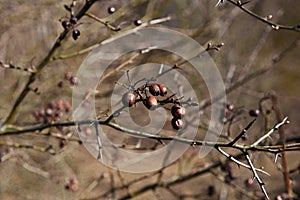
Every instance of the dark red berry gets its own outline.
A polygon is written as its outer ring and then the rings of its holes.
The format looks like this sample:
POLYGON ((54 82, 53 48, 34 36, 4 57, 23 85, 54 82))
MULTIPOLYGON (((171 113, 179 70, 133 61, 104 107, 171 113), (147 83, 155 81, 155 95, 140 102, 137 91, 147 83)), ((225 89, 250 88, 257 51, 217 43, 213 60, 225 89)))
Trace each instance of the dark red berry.
POLYGON ((70 23, 74 25, 77 23, 78 19, 76 17, 72 17, 70 20, 70 23))
POLYGON ((156 98, 152 96, 149 97, 148 96, 145 102, 145 106, 150 110, 154 110, 158 107, 158 103, 156 98))
POLYGON ((67 20, 63 20, 61 23, 61 24, 65 30, 66 29, 67 29, 71 27, 71 23, 67 20))
POLYGON ((72 33, 72 36, 74 40, 77 40, 78 39, 80 35, 80 31, 76 29, 74 29, 72 33))
POLYGON ((69 72, 65 72, 65 79, 68 80, 69 80, 73 77, 72 72, 68 71, 69 72))
POLYGON ((249 115, 252 117, 258 117, 260 113, 261 112, 257 109, 253 110, 251 110, 249 111, 249 115))
POLYGON ((139 26, 143 23, 142 22, 141 20, 135 20, 134 23, 134 25, 139 26))
POLYGON ((176 103, 173 107, 172 105, 171 112, 171 113, 173 117, 178 118, 180 119, 184 117, 186 113, 185 110, 185 108, 177 104, 176 103))
POLYGON ((72 76, 70 80, 69 80, 71 85, 77 85, 78 83, 78 79, 77 78, 73 76, 73 78, 72 76))
POLYGON ((160 91, 160 95, 163 96, 167 95, 167 88, 162 84, 158 84, 160 91))
POLYGON ((154 96, 158 96, 160 93, 160 89, 158 85, 157 84, 153 84, 149 86, 149 90, 152 95, 154 96))
POLYGON ((132 107, 135 103, 136 99, 135 93, 134 95, 132 92, 128 92, 124 94, 122 98, 122 102, 124 106, 128 107, 132 107))
POLYGON ((108 9, 108 13, 111 14, 112 14, 116 11, 115 7, 109 7, 108 9))
POLYGON ((61 88, 63 87, 63 81, 59 81, 57 85, 60 89, 61 88))
POLYGON ((178 130, 182 128, 183 126, 183 121, 180 119, 176 118, 172 118, 171 123, 172 127, 176 130, 178 130))
POLYGON ((215 187, 212 185, 211 184, 208 188, 207 194, 209 195, 207 196, 213 196, 215 193, 215 187))

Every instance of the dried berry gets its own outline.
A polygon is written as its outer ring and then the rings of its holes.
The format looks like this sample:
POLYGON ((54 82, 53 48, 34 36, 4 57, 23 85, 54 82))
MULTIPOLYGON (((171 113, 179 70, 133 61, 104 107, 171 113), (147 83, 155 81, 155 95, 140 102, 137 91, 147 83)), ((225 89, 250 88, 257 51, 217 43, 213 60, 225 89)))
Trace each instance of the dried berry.
POLYGON ((128 107, 132 107, 135 103, 136 99, 136 95, 135 94, 131 92, 128 92, 124 94, 122 98, 122 102, 124 106, 128 107))
POLYGON ((109 14, 113 14, 116 10, 115 7, 109 7, 107 11, 108 11, 109 14))
POLYGON ((158 107, 158 103, 156 98, 152 96, 149 97, 148 96, 145 102, 145 106, 150 110, 154 110, 158 107))
POLYGON ((72 17, 70 20, 70 23, 74 25, 77 23, 78 19, 76 17, 72 17))
POLYGON ((77 85, 78 83, 78 79, 75 77, 73 77, 69 80, 71 85, 77 85))
POLYGON ((180 119, 176 118, 172 118, 171 123, 172 127, 176 130, 178 130, 182 128, 183 126, 183 121, 180 119))
POLYGON ((62 88, 63 86, 63 81, 59 81, 57 85, 57 87, 62 88))
POLYGON ((158 96, 160 93, 160 89, 158 85, 156 84, 151 84, 149 87, 149 89, 150 93, 154 96, 158 96))
POLYGON ((139 20, 135 20, 134 23, 134 25, 139 26, 143 23, 142 22, 139 18, 139 20))
POLYGON ((76 178, 74 177, 73 177, 69 179, 68 182, 65 187, 66 189, 74 192, 78 190, 78 182, 76 178))
POLYGON ((160 95, 163 96, 167 95, 167 88, 162 84, 158 84, 158 86, 160 90, 160 95))
POLYGON ((74 40, 77 40, 78 39, 80 35, 80 31, 78 29, 74 29, 72 33, 72 36, 74 40))
POLYGON ((260 113, 261 112, 257 109, 253 110, 253 109, 249 111, 249 115, 252 117, 258 117, 260 113))
POLYGON ((174 118, 178 118, 180 119, 184 117, 186 113, 185 110, 185 108, 177 104, 176 103, 173 107, 172 105, 171 112, 171 113, 174 118))
POLYGON ((64 20, 61 22, 61 26, 62 25, 64 29, 67 29, 71 27, 71 25, 70 21, 66 20, 64 20))
POLYGON ((211 184, 208 188, 207 192, 208 196, 213 196, 215 193, 215 187, 212 185, 211 184))

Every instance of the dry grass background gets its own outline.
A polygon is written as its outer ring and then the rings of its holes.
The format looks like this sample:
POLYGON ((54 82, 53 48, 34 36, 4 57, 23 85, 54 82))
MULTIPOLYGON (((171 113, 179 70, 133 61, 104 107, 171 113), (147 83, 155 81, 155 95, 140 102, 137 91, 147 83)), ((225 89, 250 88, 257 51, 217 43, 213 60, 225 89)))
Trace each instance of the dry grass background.
MULTIPOLYGON (((300 101, 299 87, 300 83, 299 55, 300 51, 299 32, 281 30, 275 31, 228 3, 215 8, 217 1, 205 0, 155 0, 151 1, 131 0, 105 0, 97 2, 90 11, 100 18, 104 18, 123 28, 131 24, 133 20, 141 18, 146 14, 148 19, 170 16, 174 19, 162 25, 190 35, 201 44, 206 45, 209 40, 215 43, 225 42, 225 46, 218 52, 210 52, 225 80, 229 70, 235 68, 234 74, 229 85, 245 75, 268 65, 274 56, 296 41, 296 47, 286 53, 282 59, 268 72, 239 88, 227 96, 228 100, 236 106, 248 109, 257 108, 259 99, 270 91, 275 91, 279 98, 282 113, 292 122, 286 128, 286 138, 299 137, 300 101), (107 14, 107 9, 111 4, 120 11, 113 15, 107 14), (153 12, 146 13, 150 3, 154 6, 153 12), (252 63, 248 68, 244 68, 248 63, 252 63)), ((0 199, 66 199, 95 198, 110 188, 112 184, 118 186, 133 179, 145 175, 135 174, 119 173, 102 165, 93 158, 82 145, 70 141, 64 148, 59 149, 59 139, 34 133, 0 137, 0 141, 11 141, 26 144, 46 145, 51 143, 59 152, 55 155, 27 149, 0 146, 3 157, 0 167, 0 199), (71 178, 75 178, 79 185, 76 191, 67 190, 65 186, 71 178), (96 179, 97 183, 92 190, 85 195, 87 189, 96 179)), ((68 16, 63 6, 71 1, 37 0, 16 1, 0 0, 0 60, 6 63, 10 61, 19 66, 37 65, 48 52, 59 33, 63 31, 59 19, 68 16)), ((67 59, 59 59, 48 64, 33 84, 33 88, 38 87, 40 94, 29 93, 22 104, 15 121, 18 126, 34 122, 33 111, 46 105, 51 101, 60 99, 71 102, 72 86, 65 80, 62 88, 57 87, 57 83, 64 79, 65 72, 70 71, 75 74, 87 53, 67 59)), ((182 194, 202 194, 197 199, 224 199, 219 196, 227 193, 227 199, 249 199, 244 195, 208 173, 175 186, 171 188, 182 194), (213 196, 207 196, 207 187, 214 184, 216 191, 213 196)), ((273 14, 273 20, 279 23, 293 25, 300 22, 300 2, 289 0, 284 1, 276 0, 253 1, 247 7, 263 16, 273 14)), ((26 72, 0 68, 0 120, 4 121, 28 77, 26 72)), ((59 50, 56 55, 65 55, 99 42, 113 34, 107 28, 91 19, 85 17, 80 21, 84 23, 78 27, 82 34, 76 42, 70 36, 59 50)), ((179 171, 184 174, 197 170, 224 157, 213 151, 206 159, 201 160, 197 159, 196 149, 190 149, 177 163, 167 169, 163 178, 175 178, 179 171)), ((253 158, 258 167, 262 166, 272 177, 263 176, 268 191, 272 199, 285 191, 282 174, 273 162, 274 156, 258 152, 253 158)), ((246 188, 243 181, 252 177, 251 171, 232 165, 234 174, 237 178, 232 182, 248 191, 255 191, 260 195, 260 188, 256 185, 246 188)), ((159 188, 155 193, 150 191, 134 199, 177 199, 171 193, 159 188)), ((264 119, 260 116, 249 134, 250 141, 262 135, 264 131, 264 119)), ((245 111, 239 122, 235 123, 232 130, 236 135, 251 119, 245 111)), ((299 164, 299 152, 287 153, 289 168, 294 170, 299 164)), ((300 195, 300 172, 292 174, 294 192, 300 195)), ((129 187, 130 191, 157 180, 153 177, 129 187)), ((63 133, 76 133, 75 128, 65 127, 63 133)), ((117 192, 115 198, 127 193, 125 189, 117 192)), ((64 115, 61 120, 71 120, 71 113, 64 115)), ((108 81, 102 90, 108 90, 112 86, 108 81)), ((271 117, 271 127, 277 122, 271 117)), ((219 170, 214 171, 221 176, 225 174, 219 170)), ((78 8, 82 5, 83 1, 78 1, 78 8)), ((55 133, 57 129, 51 129, 55 133)))

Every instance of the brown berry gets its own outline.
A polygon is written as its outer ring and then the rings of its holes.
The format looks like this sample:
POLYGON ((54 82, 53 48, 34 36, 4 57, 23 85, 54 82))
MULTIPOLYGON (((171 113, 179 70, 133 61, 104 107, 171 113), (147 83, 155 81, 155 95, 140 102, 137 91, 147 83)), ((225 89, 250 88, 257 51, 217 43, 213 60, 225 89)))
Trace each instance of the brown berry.
POLYGON ((172 105, 171 112, 171 113, 174 118, 178 118, 180 119, 184 117, 186 113, 185 108, 177 104, 176 103, 173 107, 172 105))
POLYGON ((63 81, 60 81, 57 83, 57 87, 62 88, 63 86, 63 81))
POLYGON ((183 121, 180 119, 176 118, 172 118, 171 123, 172 127, 176 130, 178 130, 182 128, 183 126, 183 121))
POLYGON ((158 86, 160 90, 160 95, 163 96, 167 95, 167 88, 162 84, 158 84, 158 86))
POLYGON ((65 79, 68 80, 69 80, 73 77, 72 72, 69 71, 65 73, 65 79))
POLYGON ((261 112, 257 109, 253 110, 251 110, 249 111, 249 115, 252 117, 258 117, 260 113, 261 112))
POLYGON ((152 96, 149 97, 148 96, 145 102, 145 106, 150 110, 154 110, 158 107, 158 103, 156 98, 152 96))
POLYGON ((135 94, 131 92, 128 92, 124 94, 122 98, 122 102, 124 106, 129 107, 131 107, 135 104, 136 98, 135 94))
POLYGON ((156 84, 151 84, 149 87, 149 89, 150 93, 154 96, 158 96, 160 93, 160 89, 158 85, 156 84))

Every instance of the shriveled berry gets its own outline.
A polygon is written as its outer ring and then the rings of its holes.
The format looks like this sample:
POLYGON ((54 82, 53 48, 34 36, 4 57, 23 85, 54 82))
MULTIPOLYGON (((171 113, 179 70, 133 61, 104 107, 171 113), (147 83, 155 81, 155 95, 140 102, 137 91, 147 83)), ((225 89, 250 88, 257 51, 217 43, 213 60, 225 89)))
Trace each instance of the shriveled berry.
POLYGON ((134 21, 134 25, 139 26, 142 24, 142 21, 139 19, 134 21))
POLYGON ((70 21, 66 20, 64 20, 61 22, 61 26, 62 25, 64 29, 67 29, 71 27, 71 25, 70 21))
POLYGON ((70 80, 69 80, 71 85, 77 85, 78 83, 78 79, 77 78, 73 76, 70 80))
POLYGON ((260 113, 261 112, 257 109, 253 110, 251 110, 249 111, 249 115, 252 117, 258 117, 260 113))
POLYGON ((77 23, 78 19, 76 17, 72 17, 70 20, 70 23, 74 25, 77 23))
POLYGON ((135 94, 131 92, 128 92, 124 94, 122 98, 122 102, 124 106, 128 107, 132 107, 135 103, 136 99, 136 95, 135 94))
POLYGON ((149 97, 148 96, 145 102, 145 106, 150 110, 154 110, 158 107, 158 103, 156 98, 152 96, 149 97))
POLYGON ((158 86, 160 90, 160 95, 163 96, 167 95, 167 88, 162 84, 158 84, 158 86))
POLYGON ((116 10, 115 7, 109 7, 107 11, 108 11, 109 14, 113 14, 116 10))
POLYGON ((180 119, 184 117, 186 113, 185 108, 177 104, 176 103, 173 107, 172 105, 171 112, 171 113, 174 118, 178 118, 180 119))
POLYGON ((160 93, 160 89, 158 85, 156 84, 151 84, 149 87, 149 89, 150 93, 154 96, 158 96, 160 93))
POLYGON ((62 88, 64 83, 62 82, 64 81, 59 81, 57 84, 58 87, 61 88, 62 88))
POLYGON ((74 29, 72 33, 72 36, 74 40, 77 40, 78 39, 80 35, 80 31, 78 29, 74 29))
POLYGON ((72 72, 68 71, 69 72, 65 72, 65 79, 68 80, 69 80, 73 77, 72 72))
POLYGON ((172 118, 171 123, 172 127, 176 130, 178 130, 182 128, 183 126, 183 121, 180 119, 176 118, 172 118))

